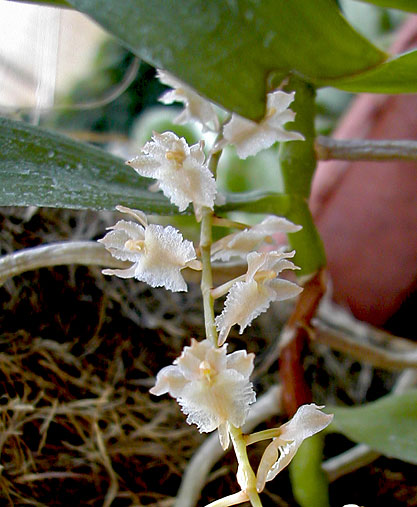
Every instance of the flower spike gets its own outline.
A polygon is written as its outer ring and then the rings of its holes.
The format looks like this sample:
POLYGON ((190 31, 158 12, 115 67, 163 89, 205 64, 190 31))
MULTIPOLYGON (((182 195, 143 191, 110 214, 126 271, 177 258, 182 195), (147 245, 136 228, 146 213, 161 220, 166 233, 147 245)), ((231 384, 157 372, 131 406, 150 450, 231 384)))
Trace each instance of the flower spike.
POLYGON ((152 224, 148 225, 146 217, 143 212, 117 205, 116 210, 133 216, 140 224, 129 221, 121 220, 111 227, 105 237, 99 240, 115 258, 125 261, 130 261, 134 263, 127 269, 104 269, 102 274, 115 275, 125 279, 133 277, 154 287, 162 286, 174 292, 181 291, 187 291, 187 285, 180 271, 186 267, 190 267, 194 269, 200 269, 200 263, 196 259, 196 252, 191 242, 184 239, 180 232, 170 226, 164 227, 152 224))

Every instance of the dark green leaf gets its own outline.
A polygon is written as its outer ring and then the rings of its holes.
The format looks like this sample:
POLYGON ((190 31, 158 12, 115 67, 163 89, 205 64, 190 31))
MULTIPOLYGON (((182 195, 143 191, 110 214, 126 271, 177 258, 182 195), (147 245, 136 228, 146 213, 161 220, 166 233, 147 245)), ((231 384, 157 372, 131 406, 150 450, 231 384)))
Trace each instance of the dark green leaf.
POLYGON ((390 58, 384 63, 369 71, 359 74, 355 77, 338 80, 333 81, 332 85, 337 88, 348 91, 357 92, 388 93, 415 93, 417 90, 417 51, 412 51, 390 58))
POLYGON ((360 407, 345 408, 327 407, 326 412, 335 414, 334 420, 330 428, 345 435, 354 442, 366 444, 375 450, 387 456, 397 458, 417 465, 417 390, 413 389, 401 395, 392 395, 384 397, 379 400, 360 407))
POLYGON ((30 125, 5 119, 0 119, 0 202, 1 206, 43 206, 78 209, 113 209, 118 204, 141 209, 147 213, 172 214, 178 212, 161 193, 152 193, 147 190, 151 180, 140 177, 120 159, 100 149, 30 125))
POLYGON ((87 14, 116 36, 135 53, 144 60, 158 67, 168 70, 198 90, 204 95, 228 109, 254 119, 259 119, 264 115, 265 94, 272 78, 276 84, 292 70, 311 81, 324 81, 360 73, 386 60, 386 55, 353 30, 341 15, 334 0, 227 0, 123 0, 69 0, 74 7, 87 14))
POLYGON ((71 8, 71 6, 67 1, 63 0, 10 0, 21 3, 37 4, 43 6, 56 7, 60 7, 71 8))
POLYGON ((381 7, 397 9, 406 11, 411 12, 417 13, 417 4, 416 0, 360 0, 360 1, 373 4, 381 7))
POLYGON ((326 265, 324 249, 320 238, 314 225, 306 200, 299 196, 282 194, 275 194, 248 193, 244 194, 229 194, 227 200, 227 204, 216 209, 218 213, 237 210, 253 213, 275 214, 279 216, 284 216, 295 223, 303 226, 303 229, 297 233, 289 234, 291 246, 296 252, 295 262, 301 269, 299 274, 304 275, 316 272, 320 268, 326 265))

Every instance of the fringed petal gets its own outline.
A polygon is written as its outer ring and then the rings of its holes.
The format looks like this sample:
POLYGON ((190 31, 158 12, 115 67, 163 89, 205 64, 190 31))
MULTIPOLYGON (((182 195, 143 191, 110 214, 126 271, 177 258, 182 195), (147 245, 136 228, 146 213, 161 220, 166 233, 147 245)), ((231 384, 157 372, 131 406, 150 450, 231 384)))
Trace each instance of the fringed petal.
POLYGON ((304 140, 304 138, 300 133, 285 130, 284 125, 289 121, 293 121, 295 116, 293 112, 287 108, 294 99, 294 93, 287 94, 281 91, 277 91, 267 95, 267 109, 266 116, 258 123, 248 120, 233 113, 231 120, 223 128, 224 137, 229 144, 235 145, 238 156, 243 159, 256 154, 261 151, 268 148, 278 141, 304 140))

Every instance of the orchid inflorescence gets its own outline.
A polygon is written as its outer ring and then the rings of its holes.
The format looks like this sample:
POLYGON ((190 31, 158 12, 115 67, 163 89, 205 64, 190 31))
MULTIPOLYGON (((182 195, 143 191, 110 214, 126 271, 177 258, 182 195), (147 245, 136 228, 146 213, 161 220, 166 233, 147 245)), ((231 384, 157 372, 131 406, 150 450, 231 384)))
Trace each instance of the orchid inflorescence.
MULTIPOLYGON (((257 124, 233 113, 222 126, 214 106, 201 97, 192 89, 164 71, 158 71, 159 80, 173 88, 160 98, 163 103, 182 102, 185 107, 177 119, 178 124, 193 121, 200 123, 203 131, 211 130, 218 135, 207 158, 205 154, 203 141, 192 146, 172 132, 154 133, 151 141, 147 142, 138 156, 127 162, 139 175, 157 180, 150 189, 159 190, 182 212, 192 203, 197 221, 201 223, 201 243, 198 249, 171 226, 149 224, 144 212, 118 205, 117 210, 134 218, 135 222, 120 219, 100 241, 116 259, 133 263, 125 269, 106 269, 102 273, 123 278, 133 277, 154 287, 163 287, 174 292, 188 290, 182 271, 186 269, 202 270, 202 290, 209 304, 204 307, 206 329, 212 330, 206 339, 199 342, 192 339, 172 365, 164 367, 157 375, 155 385, 149 392, 157 396, 167 393, 176 398, 189 424, 195 424, 200 432, 218 431, 221 445, 226 450, 232 439, 239 465, 237 478, 241 491, 214 503, 224 506, 250 501, 254 505, 261 505, 258 494, 291 460, 304 440, 325 428, 333 419, 314 404, 301 406, 292 419, 274 431, 268 430, 264 436, 257 432, 256 441, 273 438, 262 456, 256 476, 250 467, 245 448, 251 436, 243 436, 241 429, 256 397, 250 377, 254 367, 254 354, 241 350, 227 354, 227 338, 232 327, 238 323, 241 333, 257 317, 268 309, 271 303, 297 296, 303 289, 295 283, 278 277, 282 271, 299 269, 292 261, 295 253, 286 251, 276 245, 274 250, 261 249, 267 243, 272 244, 279 233, 295 233, 302 228, 284 218, 271 215, 252 227, 247 226, 212 243, 206 227, 211 231, 217 190, 211 158, 228 145, 234 145, 239 158, 251 156, 279 141, 303 140, 302 134, 285 130, 284 125, 296 116, 289 108, 295 94, 278 90, 268 94, 265 118, 257 124), (206 284, 211 279, 211 262, 229 262, 233 258, 246 259, 247 273, 214 288, 206 284), (214 318, 213 301, 226 295, 224 307, 220 315, 214 318)), ((229 221, 231 227, 239 224, 229 221)))

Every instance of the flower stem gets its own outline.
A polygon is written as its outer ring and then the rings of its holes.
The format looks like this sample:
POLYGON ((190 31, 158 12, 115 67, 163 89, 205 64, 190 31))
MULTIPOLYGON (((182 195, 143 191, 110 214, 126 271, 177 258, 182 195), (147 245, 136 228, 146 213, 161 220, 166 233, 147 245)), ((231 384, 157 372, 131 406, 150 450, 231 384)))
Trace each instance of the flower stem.
MULTIPOLYGON (((200 249, 202 264, 202 269, 201 288, 203 300, 204 315, 206 336, 214 346, 218 347, 218 334, 216 329, 214 313, 214 299, 211 293, 213 282, 211 260, 212 231, 214 215, 214 212, 209 208, 204 207, 201 212, 202 217, 201 221, 200 238, 200 249)), ((209 154, 208 167, 216 178, 217 166, 223 150, 221 150, 209 154)), ((222 129, 220 129, 216 139, 215 144, 223 139, 222 129)))
POLYGON ((211 290, 211 294, 214 300, 221 297, 225 295, 236 282, 245 280, 246 275, 242 275, 226 282, 220 286, 216 287, 216 288, 211 290))
POLYGON ((250 225, 239 222, 234 221, 227 218, 218 217, 214 217, 213 221, 213 225, 221 227, 234 228, 238 228, 236 229, 242 230, 246 229, 250 227, 250 225))
POLYGON ((279 428, 275 428, 271 429, 265 430, 250 434, 245 436, 245 441, 247 446, 257 442, 278 437, 281 433, 281 429, 279 428))
POLYGON ((228 507, 234 505, 235 505, 248 501, 248 497, 245 492, 241 491, 237 493, 223 498, 222 498, 211 503, 206 505, 205 507, 228 507))
POLYGON ((237 478, 240 486, 247 495, 252 506, 253 507, 263 507, 256 488, 256 477, 253 471, 248 458, 246 446, 246 441, 241 429, 242 428, 237 428, 230 424, 229 429, 238 463, 238 469, 237 478))
POLYGON ((203 208, 202 215, 200 237, 200 248, 202 264, 202 269, 201 288, 203 300, 204 315, 206 336, 214 346, 218 346, 218 336, 215 324, 213 302, 214 304, 214 299, 211 294, 211 291, 213 283, 212 277, 211 256, 212 232, 213 211, 208 208, 203 208))

